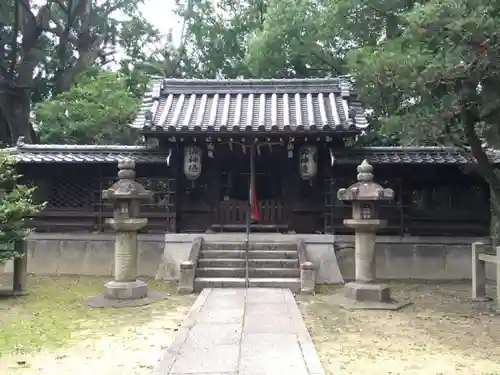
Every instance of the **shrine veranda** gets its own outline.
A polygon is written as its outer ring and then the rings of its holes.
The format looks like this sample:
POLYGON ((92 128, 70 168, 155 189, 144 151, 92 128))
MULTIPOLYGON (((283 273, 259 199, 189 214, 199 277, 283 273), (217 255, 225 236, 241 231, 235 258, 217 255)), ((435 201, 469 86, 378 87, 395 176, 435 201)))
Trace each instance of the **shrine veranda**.
MULTIPOLYGON (((168 244, 179 244, 197 234, 207 236, 244 236, 251 217, 250 232, 253 236, 283 236, 291 234, 313 239, 311 243, 336 243, 342 272, 348 275, 352 270, 352 254, 341 249, 352 242, 351 231, 343 225, 343 220, 351 215, 351 208, 337 199, 337 191, 355 181, 357 165, 365 158, 374 168, 375 181, 395 191, 395 199, 380 206, 380 216, 388 221, 388 227, 379 231, 378 267, 382 278, 460 279, 470 277, 470 244, 476 240, 485 240, 489 232, 490 212, 488 187, 476 171, 474 160, 468 152, 453 148, 353 147, 354 140, 369 130, 364 111, 351 84, 342 78, 323 79, 255 80, 158 80, 145 98, 133 126, 141 131, 144 142, 142 146, 41 145, 19 144, 7 150, 17 160, 19 170, 27 181, 37 186, 37 199, 48 202, 46 208, 32 220, 35 232, 30 240, 30 252, 58 257, 77 246, 83 260, 95 248, 109 252, 111 234, 104 221, 112 215, 111 206, 101 198, 101 192, 116 180, 117 162, 127 156, 135 161, 138 180, 155 195, 153 201, 141 207, 141 214, 149 220, 141 238, 151 249, 143 272, 153 276, 155 265, 168 244), (58 250, 57 254, 45 249, 55 246, 58 250)), ((180 249, 173 258, 169 277, 177 278, 176 267, 183 256, 180 249)), ((44 266, 37 264, 32 270, 39 266, 41 273, 57 272, 53 265, 44 266)), ((493 163, 500 163, 500 153, 492 150, 487 152, 493 163)), ((95 265, 96 274, 107 274, 107 267, 95 265)), ((321 264, 328 263, 326 254, 316 256, 321 264)), ((90 267, 71 271, 78 273, 92 272, 90 267)), ((64 266, 57 266, 62 273, 69 272, 64 266)))

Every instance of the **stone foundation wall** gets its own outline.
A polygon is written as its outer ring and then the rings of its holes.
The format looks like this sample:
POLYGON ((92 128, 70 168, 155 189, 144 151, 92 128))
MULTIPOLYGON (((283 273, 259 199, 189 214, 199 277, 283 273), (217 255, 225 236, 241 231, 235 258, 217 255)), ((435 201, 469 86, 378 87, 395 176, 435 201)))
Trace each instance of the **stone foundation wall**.
MULTIPOLYGON (((435 280, 464 280, 471 279, 472 273, 471 244, 477 241, 489 243, 489 239, 474 237, 457 237, 377 236, 376 261, 377 277, 381 279, 396 279, 435 280)), ((335 238, 336 244, 341 250, 337 253, 340 268, 345 279, 354 279, 354 236, 344 236, 340 235, 335 238)), ((487 264, 487 277, 494 280, 495 270, 493 265, 487 264)))
MULTIPOLYGON (((114 258, 114 235, 100 233, 96 234, 86 233, 33 233, 28 241, 28 272, 41 275, 76 275, 113 276, 114 258)), ((139 254, 138 275, 143 276, 155 276, 164 250, 164 235, 139 235, 139 254)), ((4 267, 4 272, 12 272, 12 262, 8 262, 4 267)), ((3 269, 0 265, 0 274, 3 269)))
MULTIPOLYGON (((471 279, 471 243, 475 241, 488 241, 481 238, 462 237, 458 238, 440 237, 422 237, 378 236, 377 241, 377 276, 382 279, 450 280, 471 279)), ((34 233, 28 241, 28 272, 41 275, 80 275, 113 276, 113 268, 114 234, 34 233)), ((179 275, 179 263, 188 258, 191 243, 178 240, 165 242, 168 235, 139 235, 139 275, 153 277, 160 275, 162 279, 177 279, 179 275)), ((320 246, 308 242, 308 255, 318 269, 318 282, 328 282, 330 273, 334 272, 333 266, 335 260, 332 246, 320 246)), ((341 249, 337 254, 340 269, 345 279, 352 279, 354 275, 354 261, 353 236, 336 236, 335 241, 341 249)), ((0 272, 12 272, 12 261, 0 266, 0 272)), ((494 269, 488 265, 487 276, 493 279, 494 269)), ((177 235, 179 239, 185 236, 187 242, 192 235, 177 235)))

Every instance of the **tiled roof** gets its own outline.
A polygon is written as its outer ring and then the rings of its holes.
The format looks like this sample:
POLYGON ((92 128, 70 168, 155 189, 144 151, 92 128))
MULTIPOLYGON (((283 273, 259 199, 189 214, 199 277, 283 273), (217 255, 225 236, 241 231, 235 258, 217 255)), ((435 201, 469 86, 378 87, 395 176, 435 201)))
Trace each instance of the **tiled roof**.
POLYGON ((238 131, 251 132, 329 131, 358 131, 368 127, 365 113, 347 78, 327 78, 323 79, 276 79, 204 80, 167 79, 154 81, 153 90, 145 96, 141 108, 133 126, 148 131, 187 132, 217 132, 221 133, 238 131))
MULTIPOLYGON (((463 149, 442 147, 366 147, 366 148, 342 150, 337 153, 334 153, 337 164, 355 164, 360 162, 365 158, 372 164, 431 164, 452 165, 473 164, 475 160, 469 152, 463 149)), ((486 152, 493 164, 500 164, 500 151, 491 149, 486 152)))
POLYGON ((116 163, 120 160, 130 156, 136 163, 165 163, 169 154, 164 151, 160 151, 142 146, 114 146, 110 145, 100 146, 74 145, 35 145, 25 144, 3 150, 7 152, 18 162, 23 163, 116 163))
MULTIPOLYGON (((46 145, 37 145, 23 144, 15 147, 4 149, 13 156, 16 161, 23 163, 115 163, 126 157, 130 157, 138 163, 166 163, 168 156, 168 151, 155 149, 144 146, 118 146, 46 145)), ((367 147, 363 148, 334 151, 335 164, 358 164, 365 158, 372 164, 384 164, 459 165, 476 163, 468 151, 454 148, 420 147, 407 148, 403 147, 367 147)), ((487 153, 493 163, 500 164, 500 151, 488 149, 487 153)))

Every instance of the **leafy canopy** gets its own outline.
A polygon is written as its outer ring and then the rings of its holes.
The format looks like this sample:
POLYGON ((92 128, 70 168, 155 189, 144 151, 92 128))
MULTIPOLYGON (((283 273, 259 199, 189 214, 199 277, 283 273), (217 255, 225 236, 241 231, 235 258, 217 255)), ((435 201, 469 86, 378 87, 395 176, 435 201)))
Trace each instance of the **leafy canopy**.
POLYGON ((14 249, 14 243, 19 240, 23 240, 30 234, 29 223, 29 218, 42 209, 44 205, 35 203, 33 198, 34 188, 28 187, 19 183, 20 175, 16 172, 13 160, 4 152, 0 152, 0 264, 9 259, 20 256, 14 249))
POLYGON ((386 131, 399 134, 403 143, 434 144, 470 144, 475 140, 470 137, 491 137, 498 133, 500 98, 498 87, 500 80, 500 69, 498 63, 500 44, 498 25, 500 21, 500 2, 481 0, 441 0, 425 2, 402 14, 402 31, 399 37, 383 41, 378 45, 365 47, 349 54, 349 64, 364 97, 383 97, 393 104, 391 110, 379 115, 386 131))
POLYGON ((57 95, 51 100, 47 100, 37 104, 34 111, 36 121, 38 125, 42 142, 47 143, 82 144, 129 144, 135 142, 140 136, 128 125, 133 121, 141 101, 128 89, 128 78, 118 73, 107 71, 97 71, 93 70, 81 75, 74 86, 70 90, 57 95))

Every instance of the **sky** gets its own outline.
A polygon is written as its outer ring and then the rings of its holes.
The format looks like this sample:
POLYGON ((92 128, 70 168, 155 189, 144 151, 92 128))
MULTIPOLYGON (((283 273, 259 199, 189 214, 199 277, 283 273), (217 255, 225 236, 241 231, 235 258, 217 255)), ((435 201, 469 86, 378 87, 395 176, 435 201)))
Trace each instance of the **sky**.
POLYGON ((173 31, 173 38, 175 42, 180 40, 181 24, 181 19, 174 14, 175 0, 146 0, 142 8, 143 13, 146 19, 156 27, 163 33, 167 33, 171 28, 173 31))

